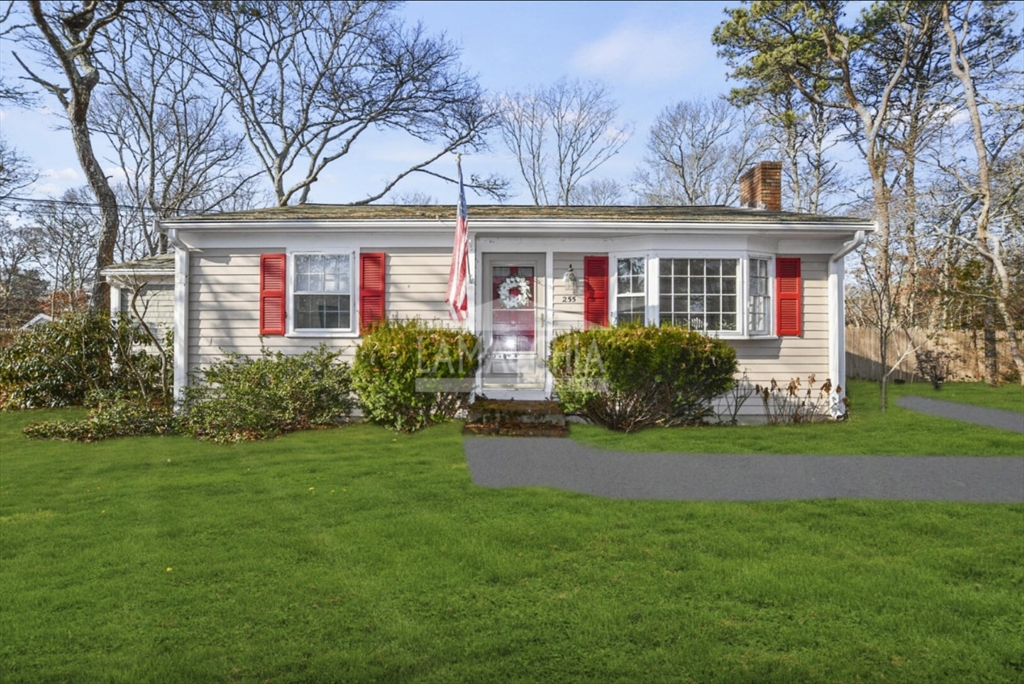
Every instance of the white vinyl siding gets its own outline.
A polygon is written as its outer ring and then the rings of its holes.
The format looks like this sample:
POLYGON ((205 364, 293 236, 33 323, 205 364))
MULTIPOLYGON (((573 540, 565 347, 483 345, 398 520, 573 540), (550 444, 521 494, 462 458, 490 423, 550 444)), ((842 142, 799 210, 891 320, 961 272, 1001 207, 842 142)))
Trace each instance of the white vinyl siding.
MULTIPOLYGON (((745 370, 750 384, 768 385, 773 378, 781 384, 787 384, 790 379, 799 377, 803 384, 809 375, 814 374, 817 388, 828 378, 829 353, 827 257, 822 255, 801 256, 803 336, 799 337, 732 339, 727 341, 737 352, 737 361, 740 374, 745 370)), ((756 417, 764 415, 760 401, 756 397, 748 400, 744 413, 756 417)))
MULTIPOLYGON (((174 283, 169 277, 166 282, 150 280, 139 287, 138 296, 136 300, 136 307, 143 319, 151 328, 156 335, 160 335, 173 328, 174 283)), ((133 288, 122 286, 119 291, 120 295, 119 311, 135 317, 131 304, 134 294, 133 288)))
MULTIPOLYGON (((259 356, 262 348, 300 354, 323 344, 344 351, 342 359, 351 362, 359 338, 305 336, 301 337, 273 336, 259 337, 259 253, 286 253, 284 247, 271 247, 257 251, 242 253, 237 250, 207 249, 192 254, 190 260, 189 297, 189 371, 224 358, 224 352, 234 352, 248 356, 259 356)), ((371 246, 361 251, 388 253, 388 269, 386 275, 386 304, 388 317, 403 319, 415 318, 441 325, 456 325, 449 320, 444 298, 451 255, 444 250, 378 248, 371 246)), ((289 307, 288 318, 294 314, 289 307)))
POLYGON ((554 252, 553 257, 553 299, 552 306, 553 312, 552 331, 555 336, 573 329, 584 329, 583 315, 584 311, 584 258, 586 254, 582 252, 573 253, 561 252, 554 252), (565 279, 565 275, 571 266, 577 281, 575 294, 565 279))

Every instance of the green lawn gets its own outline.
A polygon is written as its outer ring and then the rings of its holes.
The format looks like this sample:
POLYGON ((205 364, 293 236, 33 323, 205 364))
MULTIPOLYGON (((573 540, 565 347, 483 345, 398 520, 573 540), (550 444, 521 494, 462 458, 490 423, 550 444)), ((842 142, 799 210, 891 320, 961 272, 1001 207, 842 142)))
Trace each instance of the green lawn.
POLYGON ((880 411, 877 384, 863 381, 851 381, 848 390, 851 408, 849 421, 839 424, 781 425, 663 429, 651 429, 627 435, 588 425, 574 425, 571 432, 574 440, 599 448, 643 452, 866 455, 953 455, 976 456, 1024 456, 1024 435, 1017 433, 934 417, 901 408, 895 404, 895 398, 904 394, 912 394, 950 401, 955 400, 989 407, 1007 409, 1015 403, 1024 403, 1024 391, 1019 386, 992 388, 979 384, 948 385, 938 392, 923 384, 891 385, 890 406, 884 414, 880 411))
POLYGON ((401 437, 367 425, 304 433, 261 444, 218 446, 180 438, 127 439, 87 445, 24 440, 19 427, 43 414, 0 414, 0 682, 658 682, 1020 682, 1024 674, 1024 506, 848 501, 779 502, 759 504, 614 501, 544 489, 488 490, 471 485, 456 424, 401 437))
MULTIPOLYGON (((1024 390, 1019 383, 1008 383, 996 388, 990 387, 982 383, 947 383, 937 392, 930 383, 919 382, 900 385, 890 384, 890 396, 894 399, 900 396, 911 395, 946 401, 963 403, 998 409, 1024 413, 1024 390)), ((877 387, 877 383, 869 383, 873 387, 877 387)))

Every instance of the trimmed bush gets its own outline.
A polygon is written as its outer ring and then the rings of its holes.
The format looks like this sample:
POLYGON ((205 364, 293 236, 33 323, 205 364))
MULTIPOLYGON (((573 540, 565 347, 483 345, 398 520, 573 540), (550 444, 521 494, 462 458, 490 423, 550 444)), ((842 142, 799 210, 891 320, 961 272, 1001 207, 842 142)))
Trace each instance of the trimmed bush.
POLYGON ((148 399, 163 396, 160 359, 139 347, 149 342, 144 332, 123 315, 115 319, 93 312, 64 315, 50 322, 38 325, 18 335, 10 345, 0 349, 0 410, 84 405, 90 392, 100 391, 125 393, 148 399))
POLYGON ((266 350, 256 359, 230 354, 223 360, 199 371, 186 388, 180 414, 181 430, 197 438, 225 442, 265 439, 296 430, 334 425, 348 417, 354 404, 348 364, 336 362, 340 354, 322 345, 315 350, 292 356, 266 350))
POLYGON ((636 326, 617 327, 565 333, 552 340, 549 363, 560 403, 566 412, 576 414, 614 430, 632 432, 652 425, 667 426, 700 424, 712 413, 711 402, 714 397, 731 389, 737 366, 735 351, 724 342, 675 326, 648 327, 636 326))
POLYGON ((352 371, 353 386, 359 398, 360 405, 367 419, 393 430, 411 432, 432 424, 449 420, 468 406, 478 362, 477 338, 470 332, 429 326, 417 320, 384 322, 366 336, 356 353, 352 371))
POLYGON ((162 435, 178 434, 179 423, 170 405, 158 402, 148 403, 141 401, 137 396, 114 395, 90 396, 88 401, 95 405, 86 419, 75 421, 49 421, 30 424, 22 430, 27 437, 35 439, 55 439, 69 441, 90 442, 119 437, 162 435))

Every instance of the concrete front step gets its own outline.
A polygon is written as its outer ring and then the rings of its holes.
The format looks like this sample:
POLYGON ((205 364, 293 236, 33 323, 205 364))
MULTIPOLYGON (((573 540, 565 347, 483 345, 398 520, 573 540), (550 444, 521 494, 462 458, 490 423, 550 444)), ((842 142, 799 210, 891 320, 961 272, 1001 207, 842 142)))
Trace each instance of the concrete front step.
POLYGON ((525 436, 568 436, 568 429, 566 419, 557 402, 478 399, 470 407, 464 433, 480 435, 525 436))

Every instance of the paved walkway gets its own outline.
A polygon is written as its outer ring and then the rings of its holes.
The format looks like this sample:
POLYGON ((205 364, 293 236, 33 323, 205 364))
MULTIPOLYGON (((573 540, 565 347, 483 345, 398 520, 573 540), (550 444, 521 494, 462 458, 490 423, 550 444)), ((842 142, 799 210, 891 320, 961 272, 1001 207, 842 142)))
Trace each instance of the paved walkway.
MULTIPOLYGON (((464 439, 465 454, 473 482, 488 487, 543 486, 619 499, 746 501, 839 498, 1003 503, 1024 503, 1024 457, 932 457, 649 454, 601 451, 566 439, 485 437, 464 439)), ((915 397, 902 397, 897 403, 908 408, 945 417, 1023 432, 1022 415, 915 397)))
MULTIPOLYGON (((954 420, 958 420, 1020 433, 1024 433, 1024 414, 1010 411, 986 408, 914 396, 903 396, 896 399, 896 404, 907 409, 954 420)), ((1022 442, 1022 452, 1024 452, 1024 442, 1022 442)))
POLYGON ((902 457, 868 456, 700 455, 608 452, 582 445, 568 439, 548 438, 482 437, 463 440, 471 477, 477 485, 497 488, 527 486, 549 487, 619 499, 750 501, 829 498, 847 498, 1011 503, 1024 502, 1024 458, 1004 457, 902 457))

